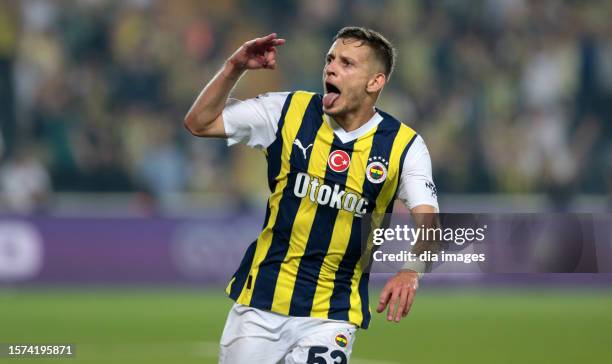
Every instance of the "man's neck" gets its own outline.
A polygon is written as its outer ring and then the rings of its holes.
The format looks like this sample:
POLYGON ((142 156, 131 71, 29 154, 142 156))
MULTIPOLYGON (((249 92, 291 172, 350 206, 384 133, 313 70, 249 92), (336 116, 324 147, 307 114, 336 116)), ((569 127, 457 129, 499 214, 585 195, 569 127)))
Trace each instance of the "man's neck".
POLYGON ((330 116, 344 131, 349 132, 353 131, 357 129, 365 124, 373 117, 376 112, 374 108, 372 107, 350 113, 344 114, 345 115, 330 116))

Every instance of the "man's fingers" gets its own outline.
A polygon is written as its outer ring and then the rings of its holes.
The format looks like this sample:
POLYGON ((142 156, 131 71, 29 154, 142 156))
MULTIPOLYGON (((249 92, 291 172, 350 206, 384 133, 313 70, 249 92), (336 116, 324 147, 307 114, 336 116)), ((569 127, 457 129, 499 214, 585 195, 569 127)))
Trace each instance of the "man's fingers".
POLYGON ((267 49, 266 58, 266 62, 270 63, 271 62, 275 60, 276 54, 276 50, 274 47, 270 47, 267 49))
POLYGON ((269 39, 265 40, 272 35, 272 34, 265 37, 252 39, 244 43, 243 48, 248 52, 255 52, 259 51, 262 47, 262 45, 265 45, 265 47, 269 47, 266 43, 270 41, 269 39))
POLYGON ((273 46, 282 45, 285 43, 285 39, 280 38, 276 38, 278 34, 274 33, 272 33, 264 37, 258 38, 257 38, 253 41, 252 45, 254 45, 258 47, 265 46, 273 46))
POLYGON ((409 312, 413 303, 414 299, 416 295, 416 289, 412 288, 410 289, 409 290, 409 294, 407 299, 407 303, 402 314, 403 317, 405 317, 409 312))
POLYGON ((251 65, 251 69, 263 68, 268 69, 274 69, 275 67, 276 50, 276 46, 284 44, 286 40, 275 38, 277 33, 272 33, 264 37, 254 39, 245 43, 243 53, 247 60, 255 60, 257 63, 251 65))
POLYGON ((398 289, 393 289, 390 302, 389 303, 387 315, 387 319, 388 321, 392 321, 395 313, 396 307, 399 297, 399 293, 398 289))
POLYGON ((266 70, 267 69, 275 69, 276 67, 276 62, 277 61, 273 60, 269 62, 265 65, 266 70))
POLYGON ((275 69, 276 63, 276 48, 272 46, 271 46, 267 48, 265 55, 265 62, 264 67, 267 69, 275 69))
POLYGON ((266 43, 276 38, 277 34, 275 33, 271 33, 268 35, 263 37, 257 38, 255 40, 254 44, 259 45, 265 44, 266 43))
POLYGON ((386 306, 390 296, 391 291, 390 290, 388 285, 385 285, 385 286, 382 291, 379 298, 379 303, 376 310, 379 313, 383 312, 386 306))
POLYGON ((398 308, 395 314, 395 321, 398 322, 400 321, 407 304, 407 300, 409 295, 409 289, 405 288, 402 288, 401 290, 398 308))

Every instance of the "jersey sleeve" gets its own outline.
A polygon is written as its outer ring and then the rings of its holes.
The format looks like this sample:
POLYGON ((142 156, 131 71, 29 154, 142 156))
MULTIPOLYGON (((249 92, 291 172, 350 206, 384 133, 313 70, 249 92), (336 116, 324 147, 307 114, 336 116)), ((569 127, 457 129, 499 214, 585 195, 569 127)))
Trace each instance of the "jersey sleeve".
POLYGON ((287 92, 276 92, 259 95, 255 98, 245 100, 229 99, 222 113, 224 126, 227 137, 227 142, 229 146, 242 142, 251 147, 261 149, 266 148, 276 139, 276 133, 283 106, 289 93, 287 92))
POLYGON ((406 153, 400 178, 398 189, 398 198, 410 209, 420 205, 429 205, 434 207, 438 212, 437 191, 432 176, 431 159, 423 138, 418 134, 410 148, 406 153))

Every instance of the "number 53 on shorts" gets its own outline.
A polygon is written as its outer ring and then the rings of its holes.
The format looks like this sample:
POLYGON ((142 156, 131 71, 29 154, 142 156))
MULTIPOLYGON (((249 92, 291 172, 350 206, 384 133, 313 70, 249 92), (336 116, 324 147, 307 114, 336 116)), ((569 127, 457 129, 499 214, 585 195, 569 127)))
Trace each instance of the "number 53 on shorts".
POLYGON ((336 350, 332 349, 330 353, 330 348, 323 346, 314 346, 309 349, 306 364, 325 364, 332 363, 341 364, 345 364, 348 362, 346 354, 341 350, 336 350), (329 359, 325 358, 329 355, 329 359))

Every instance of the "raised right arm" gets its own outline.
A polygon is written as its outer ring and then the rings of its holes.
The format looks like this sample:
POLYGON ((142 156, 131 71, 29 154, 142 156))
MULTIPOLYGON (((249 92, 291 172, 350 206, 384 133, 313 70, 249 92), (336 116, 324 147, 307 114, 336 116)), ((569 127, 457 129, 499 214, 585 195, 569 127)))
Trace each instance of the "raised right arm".
POLYGON ((224 64, 222 68, 203 89, 194 102, 184 119, 184 125, 193 135, 203 137, 227 137, 224 127, 222 113, 230 93, 242 75, 249 69, 276 69, 276 46, 284 44, 285 40, 276 38, 277 34, 273 33, 264 37, 251 40, 243 44, 224 64))

